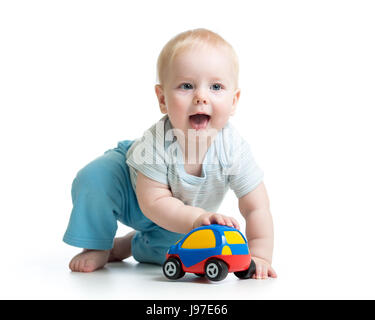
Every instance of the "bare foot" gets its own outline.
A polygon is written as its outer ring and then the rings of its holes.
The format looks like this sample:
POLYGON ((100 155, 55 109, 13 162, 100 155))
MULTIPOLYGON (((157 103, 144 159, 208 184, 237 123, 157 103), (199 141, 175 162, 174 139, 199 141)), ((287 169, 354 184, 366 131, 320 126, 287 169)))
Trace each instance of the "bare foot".
POLYGON ((93 250, 85 249, 80 253, 75 256, 70 262, 69 267, 72 271, 81 272, 91 272, 101 268, 108 262, 121 261, 131 256, 131 241, 136 231, 133 231, 122 237, 115 238, 113 248, 110 250, 93 250))
POLYGON ((108 262, 121 261, 127 258, 132 255, 131 250, 131 242, 133 237, 136 231, 132 231, 122 237, 115 238, 114 243, 114 245, 110 252, 109 259, 108 257, 108 262))
POLYGON ((102 268, 107 262, 110 254, 110 250, 94 250, 84 249, 83 251, 74 257, 70 262, 69 267, 72 271, 83 272, 91 272, 98 269, 102 268))

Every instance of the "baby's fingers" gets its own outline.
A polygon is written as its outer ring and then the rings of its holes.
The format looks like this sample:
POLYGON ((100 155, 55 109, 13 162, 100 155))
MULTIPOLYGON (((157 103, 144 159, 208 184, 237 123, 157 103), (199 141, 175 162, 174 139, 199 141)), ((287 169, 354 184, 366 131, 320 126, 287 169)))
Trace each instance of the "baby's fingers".
POLYGON ((201 222, 201 225, 210 225, 211 224, 210 217, 207 216, 206 218, 205 216, 201 222))
POLYGON ((238 229, 240 228, 239 224, 234 218, 219 214, 214 214, 216 215, 211 216, 211 223, 216 223, 221 225, 225 225, 231 227, 237 228, 238 229))
POLYGON ((239 224, 236 220, 235 218, 231 217, 225 217, 226 225, 237 229, 239 230, 240 229, 240 225, 239 224))
POLYGON ((231 217, 232 226, 237 229, 240 230, 240 226, 236 219, 232 218, 231 217))
POLYGON ((253 277, 253 278, 258 279, 266 279, 268 275, 267 268, 268 267, 261 263, 257 263, 256 266, 256 271, 253 277))
POLYGON ((218 214, 213 214, 209 216, 208 219, 210 223, 208 224, 224 224, 224 219, 218 214))
POLYGON ((233 227, 234 226, 230 217, 223 216, 224 224, 225 225, 231 227, 233 227))
POLYGON ((273 268, 270 266, 265 264, 259 263, 256 266, 256 271, 253 277, 255 279, 267 279, 268 277, 275 278, 277 277, 277 275, 273 268))
POLYGON ((275 271, 272 267, 269 267, 268 271, 268 275, 273 278, 277 278, 277 275, 275 271))

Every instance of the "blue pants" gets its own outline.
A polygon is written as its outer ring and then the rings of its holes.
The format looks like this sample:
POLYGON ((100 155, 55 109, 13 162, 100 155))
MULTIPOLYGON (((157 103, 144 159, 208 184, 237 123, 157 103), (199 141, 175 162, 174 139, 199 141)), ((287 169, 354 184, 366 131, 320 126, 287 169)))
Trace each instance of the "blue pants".
POLYGON ((137 231, 132 240, 132 255, 137 261, 150 263, 163 264, 167 252, 170 246, 182 238, 183 234, 171 232, 160 227, 144 216, 139 207, 137 199, 130 180, 129 169, 126 163, 126 154, 133 141, 126 140, 119 143, 117 148, 106 151, 103 155, 94 160, 79 171, 72 185, 72 196, 73 206, 68 227, 62 240, 68 244, 87 249, 108 250, 112 248, 117 228, 117 220, 137 231))

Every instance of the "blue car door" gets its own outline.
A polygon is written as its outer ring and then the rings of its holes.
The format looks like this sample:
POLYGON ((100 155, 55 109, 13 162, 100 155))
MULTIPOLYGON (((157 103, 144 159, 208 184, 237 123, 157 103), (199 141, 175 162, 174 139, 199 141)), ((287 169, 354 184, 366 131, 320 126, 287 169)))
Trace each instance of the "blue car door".
POLYGON ((186 267, 190 267, 212 256, 220 254, 221 250, 221 237, 218 237, 213 230, 206 229, 196 231, 191 234, 180 244, 179 253, 180 258, 182 262, 186 267))

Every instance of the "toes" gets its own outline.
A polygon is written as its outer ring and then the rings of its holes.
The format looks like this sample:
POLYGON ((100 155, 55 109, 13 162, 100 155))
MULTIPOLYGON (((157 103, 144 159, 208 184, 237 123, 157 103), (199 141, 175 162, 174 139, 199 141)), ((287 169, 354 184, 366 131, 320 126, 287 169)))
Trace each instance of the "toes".
POLYGON ((104 266, 108 260, 109 255, 109 251, 100 251, 98 250, 94 251, 90 251, 86 250, 73 258, 69 264, 69 268, 73 271, 78 272, 91 272, 100 268, 104 266))
POLYGON ((74 271, 78 271, 77 268, 77 266, 78 262, 76 258, 74 258, 70 261, 69 266, 70 270, 74 272, 74 271))
POLYGON ((97 269, 97 265, 96 265, 95 261, 91 260, 85 260, 83 263, 83 265, 81 271, 84 272, 91 272, 97 269))
POLYGON ((92 260, 87 261, 86 259, 78 258, 80 257, 76 257, 72 259, 69 265, 70 270, 74 272, 90 272, 94 270, 94 264, 92 260))
POLYGON ((76 271, 81 272, 83 271, 84 260, 80 259, 79 259, 76 264, 76 271))
POLYGON ((72 264, 71 270, 75 272, 91 272, 95 270, 95 262, 92 260, 80 259, 76 259, 72 264))

